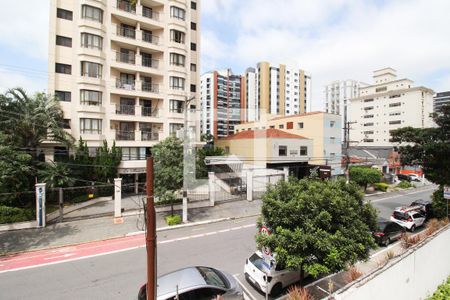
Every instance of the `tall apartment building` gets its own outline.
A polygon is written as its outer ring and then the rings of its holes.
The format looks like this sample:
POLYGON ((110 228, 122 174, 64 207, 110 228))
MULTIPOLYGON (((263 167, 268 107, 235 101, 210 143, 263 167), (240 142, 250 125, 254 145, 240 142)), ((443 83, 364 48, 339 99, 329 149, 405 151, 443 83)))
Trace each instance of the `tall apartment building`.
POLYGON ((244 103, 244 120, 249 122, 259 120, 267 115, 293 115, 310 111, 311 105, 311 76, 307 74, 302 70, 293 68, 282 64, 275 66, 267 62, 261 62, 257 64, 257 68, 248 68, 245 73, 244 94, 245 98, 244 103))
POLYGON ((434 107, 434 112, 438 112, 443 105, 450 105, 450 91, 445 91, 447 92, 442 92, 436 93, 433 99, 434 107))
POLYGON ((116 145, 122 149, 123 156, 118 173, 127 174, 145 173, 145 158, 152 146, 183 127, 185 100, 194 96, 198 102, 199 74, 200 10, 200 1, 174 0, 140 0, 134 5, 128 0, 51 0, 50 11, 49 56, 49 92, 55 94, 60 101, 67 125, 76 139, 82 138, 93 152, 106 140, 110 146, 115 141, 116 145))
MULTIPOLYGON (((325 86, 325 112, 340 115, 342 116, 341 124, 345 125, 348 120, 347 109, 350 99, 360 96, 360 88, 367 86, 367 84, 354 80, 337 80, 325 86)), ((345 134, 344 129, 342 136, 345 141, 345 134)))
POLYGON ((349 120, 356 123, 351 125, 350 136, 350 140, 357 142, 357 146, 394 146, 390 141, 390 130, 408 126, 419 128, 433 127, 434 123, 429 115, 433 112, 433 90, 422 86, 412 87, 413 81, 406 79, 397 79, 396 71, 391 68, 385 68, 374 72, 373 76, 374 84, 360 89, 360 96, 350 100, 350 105, 348 109, 349 120))
POLYGON ((201 77, 200 91, 201 107, 201 133, 210 133, 216 138, 222 138, 234 133, 235 126, 241 122, 241 109, 243 105, 242 75, 234 75, 230 69, 223 71, 217 71, 205 73, 201 77))

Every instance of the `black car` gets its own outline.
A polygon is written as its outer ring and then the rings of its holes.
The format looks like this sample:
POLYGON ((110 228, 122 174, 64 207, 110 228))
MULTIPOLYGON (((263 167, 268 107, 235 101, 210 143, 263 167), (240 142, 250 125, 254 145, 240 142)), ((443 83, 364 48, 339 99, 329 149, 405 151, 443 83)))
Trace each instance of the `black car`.
POLYGON ((379 221, 378 224, 377 231, 373 232, 372 234, 376 242, 381 246, 387 246, 393 241, 400 239, 402 234, 406 231, 406 229, 400 225, 394 222, 390 221, 379 221))
POLYGON ((433 217, 432 201, 428 200, 419 199, 412 202, 410 206, 421 206, 422 208, 421 210, 425 216, 427 220, 433 217))
POLYGON ((397 174, 397 178, 402 181, 404 181, 411 182, 412 178, 410 176, 403 174, 397 174))

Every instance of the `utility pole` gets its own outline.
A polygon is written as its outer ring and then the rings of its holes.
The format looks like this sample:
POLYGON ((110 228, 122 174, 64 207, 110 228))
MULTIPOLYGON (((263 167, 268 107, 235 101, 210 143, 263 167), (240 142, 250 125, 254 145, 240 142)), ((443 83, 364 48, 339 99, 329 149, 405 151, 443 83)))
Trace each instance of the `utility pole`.
POLYGON ((351 124, 355 124, 357 122, 350 122, 348 121, 344 123, 344 141, 345 149, 344 147, 345 153, 344 152, 345 158, 345 169, 346 183, 348 184, 350 179, 349 172, 350 158, 349 154, 350 138, 350 126, 351 124))
POLYGON ((147 168, 146 169, 147 202, 146 211, 146 225, 147 229, 146 234, 147 263, 147 300, 156 300, 156 276, 157 272, 156 239, 156 223, 155 218, 154 195, 154 184, 153 161, 153 157, 148 157, 146 164, 147 168))
POLYGON ((190 102, 196 98, 194 97, 188 98, 186 97, 184 112, 184 117, 183 140, 183 192, 182 215, 182 220, 185 224, 188 220, 187 216, 188 212, 187 208, 188 204, 187 194, 188 184, 187 180, 189 176, 189 163, 191 163, 190 158, 189 152, 191 147, 190 138, 188 135, 188 113, 190 102))

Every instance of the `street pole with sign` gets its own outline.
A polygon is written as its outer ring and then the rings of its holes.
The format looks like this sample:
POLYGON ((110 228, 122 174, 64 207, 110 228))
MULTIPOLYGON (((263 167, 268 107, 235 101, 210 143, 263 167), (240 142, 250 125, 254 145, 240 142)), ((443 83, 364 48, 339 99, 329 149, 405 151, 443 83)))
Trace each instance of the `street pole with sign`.
POLYGON ((449 207, 450 191, 450 187, 445 185, 444 187, 444 191, 443 195, 445 200, 446 198, 447 202, 447 218, 449 215, 449 210, 448 212, 449 207))
MULTIPOLYGON (((265 293, 265 299, 268 300, 268 293, 269 295, 268 286, 268 275, 271 269, 271 262, 273 259, 272 253, 270 248, 266 246, 263 246, 261 250, 262 250, 263 260, 263 270, 265 274, 265 286, 266 284, 265 293)), ((268 236, 270 235, 270 231, 267 227, 263 225, 260 230, 260 234, 264 236, 268 236)))

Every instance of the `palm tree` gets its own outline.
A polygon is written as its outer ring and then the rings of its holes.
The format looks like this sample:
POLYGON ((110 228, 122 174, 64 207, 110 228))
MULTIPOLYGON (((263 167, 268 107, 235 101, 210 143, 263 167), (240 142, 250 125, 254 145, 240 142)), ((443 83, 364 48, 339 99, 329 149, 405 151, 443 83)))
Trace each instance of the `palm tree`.
POLYGON ((37 158, 42 142, 51 140, 59 142, 68 147, 72 145, 74 141, 73 137, 63 129, 64 122, 62 109, 56 99, 43 93, 37 93, 30 98, 22 88, 9 89, 5 94, 0 95, 0 131, 5 133, 11 140, 11 142, 19 148, 28 151, 34 159, 37 158))

